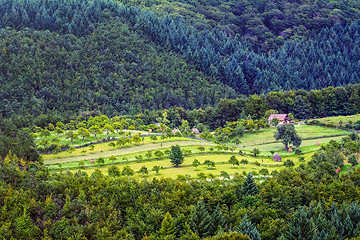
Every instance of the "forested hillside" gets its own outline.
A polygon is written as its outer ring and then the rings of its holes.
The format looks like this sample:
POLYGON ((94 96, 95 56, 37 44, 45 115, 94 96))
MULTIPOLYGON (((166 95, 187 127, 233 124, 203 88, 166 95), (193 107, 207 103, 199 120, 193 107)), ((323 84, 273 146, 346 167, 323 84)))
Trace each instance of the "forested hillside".
POLYGON ((280 1, 258 0, 254 1, 244 0, 226 0, 222 1, 214 0, 203 1, 195 0, 155 0, 151 1, 143 0, 124 0, 117 2, 121 2, 136 6, 140 6, 151 10, 162 16, 168 15, 173 16, 181 15, 189 23, 199 30, 210 30, 215 27, 220 30, 224 30, 228 34, 232 35, 239 34, 245 37, 256 51, 265 52, 275 50, 284 43, 287 39, 308 39, 314 37, 322 28, 326 27, 330 28, 336 23, 343 25, 359 20, 359 15, 360 3, 357 1, 350 1, 346 0, 336 1, 301 0, 291 1, 286 0, 280 1))
POLYGON ((127 25, 117 21, 111 21, 97 26, 92 33, 81 38, 71 34, 60 35, 47 31, 39 31, 28 28, 17 31, 6 29, 0 30, 0 47, 2 51, 0 55, 1 68, 0 77, 0 111, 4 117, 8 117, 14 113, 21 114, 35 114, 45 113, 49 110, 54 110, 64 115, 68 112, 72 113, 79 110, 96 109, 109 115, 124 114, 134 114, 146 109, 168 108, 172 106, 179 106, 190 109, 214 104, 222 98, 232 98, 237 96, 235 91, 198 71, 192 66, 184 62, 177 54, 166 52, 129 29, 127 25))
MULTIPOLYGON (((21 113, 43 113, 49 110, 57 109, 61 112, 66 110, 83 109, 90 110, 99 109, 105 113, 135 113, 145 109, 163 108, 175 105, 190 109, 214 104, 221 98, 232 98, 240 94, 257 94, 277 90, 314 89, 360 82, 359 71, 359 26, 356 22, 351 24, 351 19, 356 20, 357 4, 345 3, 339 7, 347 16, 335 21, 330 12, 329 4, 325 4, 322 17, 333 21, 321 20, 325 25, 311 25, 314 29, 311 39, 293 40, 286 41, 281 47, 270 54, 257 53, 257 49, 246 39, 247 29, 239 35, 233 36, 220 28, 199 32, 180 17, 162 17, 138 7, 131 7, 110 1, 34 1, 11 1, 7 0, 0 3, 0 23, 3 28, 0 41, 1 53, 0 75, 2 103, 1 113, 7 117, 14 112, 21 113), (332 28, 321 28, 325 26, 331 26, 334 21, 338 23, 332 28), (74 93, 74 86, 83 86, 74 93), (65 96, 69 100, 63 105, 65 96), (353 5, 351 11, 344 11, 353 5)), ((256 7, 247 6, 246 11, 264 13, 266 4, 257 2, 256 7)), ((306 8, 298 5, 284 5, 284 9, 306 8)), ((308 6, 322 6, 310 2, 308 6)), ((291 24, 301 28, 297 22, 291 24)))

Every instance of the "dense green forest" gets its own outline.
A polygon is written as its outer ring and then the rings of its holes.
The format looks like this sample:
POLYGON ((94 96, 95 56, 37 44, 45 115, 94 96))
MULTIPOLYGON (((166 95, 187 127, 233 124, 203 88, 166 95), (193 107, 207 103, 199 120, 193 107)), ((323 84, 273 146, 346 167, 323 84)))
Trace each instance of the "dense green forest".
MULTIPOLYGON (((160 17, 139 7, 131 7, 110 1, 95 1, 91 3, 87 1, 7 1, 0 2, 1 46, 1 70, 0 75, 3 115, 11 115, 14 110, 24 113, 43 113, 56 107, 54 103, 58 102, 60 92, 67 94, 69 99, 66 104, 58 104, 62 107, 82 108, 86 110, 93 110, 98 107, 105 113, 133 113, 148 109, 168 107, 176 105, 189 109, 213 104, 221 98, 232 98, 240 94, 264 93, 276 90, 317 89, 330 86, 342 86, 359 82, 359 26, 356 22, 350 23, 350 17, 336 22, 335 26, 327 28, 318 27, 310 39, 301 39, 289 40, 270 54, 257 53, 255 48, 241 35, 233 36, 218 28, 200 32, 180 17, 160 17), (30 110, 30 106, 21 106, 22 98, 36 108, 30 110), (79 85, 85 87, 75 94, 70 90, 79 85), (15 84, 19 93, 12 92, 15 84)), ((342 4, 345 10, 349 4, 342 4)))
POLYGON ((336 172, 337 167, 342 165, 344 158, 343 154, 350 155, 359 149, 358 137, 353 134, 339 142, 331 141, 312 156, 310 161, 294 169, 290 167, 279 172, 275 171, 268 177, 259 182, 250 173, 246 176, 235 174, 233 178, 228 180, 215 179, 211 181, 196 179, 190 179, 180 175, 177 180, 171 179, 146 179, 142 181, 135 181, 126 177, 104 176, 99 169, 90 175, 82 171, 59 173, 51 172, 37 161, 26 161, 9 152, 0 165, 0 236, 4 239, 166 239, 248 239, 331 239, 360 239, 360 206, 359 202, 360 167, 340 176, 336 172), (238 238, 229 238, 234 234, 238 238))
MULTIPOLYGON (((262 120, 266 122, 270 112, 285 113, 291 113, 295 119, 304 120, 311 118, 317 118, 329 116, 348 115, 356 114, 360 112, 360 84, 357 84, 344 87, 331 87, 320 90, 304 91, 305 90, 276 92, 233 99, 222 99, 213 106, 208 106, 204 108, 191 109, 175 106, 165 109, 145 110, 140 113, 132 115, 120 116, 121 119, 131 119, 131 124, 138 130, 140 126, 158 123, 163 123, 173 128, 181 126, 184 120, 188 121, 189 126, 201 129, 207 128, 212 131, 229 123, 243 119, 262 120)), ((67 105, 62 105, 56 104, 53 109, 46 111, 47 114, 38 114, 34 115, 30 114, 22 115, 17 114, 12 116, 13 124, 19 128, 27 127, 32 129, 35 127, 40 127, 44 128, 51 124, 55 125, 59 122, 68 123, 72 121, 76 124, 83 121, 87 122, 90 117, 95 117, 105 113, 109 118, 118 116, 118 112, 106 112, 100 105, 97 109, 102 111, 82 111, 78 109, 85 109, 84 104, 80 103, 73 108, 67 105)), ((13 108, 14 113, 19 111, 13 108)), ((9 116, 9 112, 4 112, 9 116)))
MULTIPOLYGON (((34 140, 36 134, 47 134, 51 131, 86 131, 105 118, 118 129, 129 128, 146 131, 150 128, 155 131, 167 124, 169 132, 177 126, 185 133, 196 126, 206 139, 214 131, 212 140, 226 144, 246 133, 269 127, 267 117, 271 112, 289 113, 296 119, 355 114, 360 112, 360 48, 359 1, 351 0, 336 1, 302 0, 179 1, 45 0, 2 0, 0 7, 0 239, 266 239, 360 239, 360 167, 354 167, 347 172, 339 173, 344 161, 360 151, 360 142, 356 133, 320 146, 307 162, 255 179, 252 174, 235 174, 232 178, 204 180, 180 176, 176 179, 157 178, 138 181, 126 176, 104 175, 99 169, 90 174, 83 171, 73 172, 50 171, 44 164, 34 140)), ((360 123, 349 123, 347 129, 357 128, 360 123)), ((43 145, 45 150, 52 150, 50 146, 43 145)), ((60 145, 52 144, 62 150, 60 145)))
POLYGON ((92 34, 82 38, 71 35, 58 35, 54 33, 34 30, 28 28, 19 31, 3 29, 0 33, 1 60, 0 87, 0 112, 7 117, 13 113, 22 114, 30 113, 36 115, 51 110, 55 110, 64 114, 80 109, 97 109, 109 115, 120 114, 133 114, 139 112, 143 109, 168 108, 175 105, 190 109, 214 104, 222 98, 228 97, 232 98, 238 95, 233 90, 218 83, 215 79, 195 70, 192 66, 187 64, 175 54, 168 53, 151 43, 143 40, 135 33, 129 30, 127 25, 117 22, 99 25, 92 34))
POLYGON ((326 27, 330 28, 336 23, 343 25, 359 20, 359 13, 360 5, 358 1, 316 1, 312 0, 282 1, 274 1, 262 0, 250 1, 246 0, 234 1, 229 0, 221 1, 201 1, 191 0, 175 1, 171 0, 167 1, 151 1, 125 0, 120 2, 142 7, 154 11, 161 16, 167 15, 174 17, 178 15, 182 17, 189 23, 199 30, 211 30, 215 28, 222 30, 231 35, 241 34, 246 39, 255 51, 267 52, 271 50, 275 50, 284 43, 287 39, 308 39, 314 37, 322 28, 326 27))

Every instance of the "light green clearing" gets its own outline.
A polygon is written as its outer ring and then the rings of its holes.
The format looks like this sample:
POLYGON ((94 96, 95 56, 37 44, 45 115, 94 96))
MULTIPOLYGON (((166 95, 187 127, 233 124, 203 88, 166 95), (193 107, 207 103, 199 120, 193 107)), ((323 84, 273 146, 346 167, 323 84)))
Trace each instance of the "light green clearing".
MULTIPOLYGON (((245 171, 246 173, 254 171, 258 171, 263 168, 267 168, 270 173, 276 170, 278 171, 284 168, 283 163, 274 162, 273 160, 269 159, 254 158, 254 157, 235 155, 239 160, 244 159, 248 160, 250 164, 244 165, 240 164, 240 166, 235 165, 234 169, 231 164, 228 163, 231 154, 211 154, 213 155, 204 154, 194 156, 186 157, 183 164, 180 167, 176 168, 171 164, 169 159, 158 160, 136 163, 138 162, 131 162, 124 164, 117 165, 121 171, 125 165, 130 166, 134 171, 138 171, 142 166, 146 166, 149 171, 147 178, 158 177, 169 177, 173 178, 179 175, 189 175, 192 177, 196 177, 198 173, 211 174, 218 176, 224 171, 231 175, 237 173, 241 174, 245 171), (208 167, 202 163, 207 159, 215 162, 216 166, 212 169, 208 169, 208 167), (201 164, 196 172, 195 167, 191 166, 194 159, 198 159, 201 164), (151 171, 154 166, 158 166, 162 167, 157 177, 155 171, 151 171), (261 166, 254 165, 254 162, 259 162, 261 166)), ((294 161, 296 166, 300 165, 297 159, 297 156, 286 158, 294 161)), ((90 174, 95 171, 97 164, 94 168, 82 170, 90 174)), ((99 168, 103 173, 107 175, 107 170, 108 166, 104 166, 99 168)), ((142 174, 136 172, 133 177, 138 178, 142 178, 142 174)), ((76 172, 80 169, 72 170, 70 172, 76 172)))
MULTIPOLYGON (((135 159, 135 155, 142 155, 145 160, 145 154, 148 150, 153 151, 158 149, 162 150, 169 149, 171 146, 178 145, 183 147, 183 149, 188 149, 192 151, 192 153, 201 152, 196 148, 201 145, 205 146, 214 145, 211 143, 199 141, 175 141, 173 142, 167 142, 163 143, 161 148, 161 143, 158 143, 142 145, 132 146, 128 148, 116 148, 112 150, 108 150, 103 152, 89 153, 83 156, 81 155, 71 157, 59 158, 54 158, 45 161, 45 164, 55 164, 59 162, 63 164, 64 163, 72 163, 84 160, 89 160, 99 158, 99 157, 108 158, 111 156, 114 156, 118 158, 118 160, 123 157, 127 157, 129 161, 130 160, 135 159)), ((106 164, 108 161, 108 159, 105 159, 106 164)), ((75 165, 72 164, 71 167, 75 165)), ((67 166, 70 167, 70 165, 67 166)))
MULTIPOLYGON (((86 159, 86 156, 89 156, 91 153, 91 158, 96 157, 107 157, 107 151, 111 152, 108 156, 117 154, 118 155, 125 154, 133 152, 156 149, 160 147, 163 142, 163 147, 171 145, 175 145, 179 142, 181 142, 182 146, 187 145, 193 145, 203 144, 205 145, 210 143, 194 140, 186 138, 174 138, 162 140, 157 140, 154 142, 150 140, 150 137, 144 137, 144 141, 143 141, 138 145, 130 144, 130 147, 127 146, 122 148, 115 147, 110 150, 109 144, 110 142, 95 144, 95 149, 91 152, 89 147, 85 147, 76 149, 71 155, 69 152, 65 151, 59 153, 60 158, 57 157, 57 154, 43 154, 43 159, 46 160, 56 159, 58 160, 66 158, 70 161, 79 157, 76 161, 86 159), (84 149, 87 153, 81 153, 84 149)), ((115 140, 111 142, 116 143, 115 140)))
MULTIPOLYGON (((306 140, 306 138, 320 138, 319 140, 321 143, 321 137, 341 135, 347 135, 350 133, 343 130, 331 128, 326 128, 318 126, 300 125, 295 125, 295 128, 300 137, 306 140)), ((264 144, 268 143, 272 143, 276 140, 274 138, 274 134, 276 131, 276 127, 269 127, 271 128, 259 130, 259 132, 247 133, 244 134, 243 138, 239 139, 241 140, 240 146, 245 147, 264 144)), ((316 139, 315 142, 316 144, 316 139)))
POLYGON ((344 124, 350 121, 355 122, 360 121, 360 114, 355 114, 357 115, 342 116, 330 117, 315 119, 323 123, 331 123, 335 125, 339 125, 340 119, 343 123, 344 124))
MULTIPOLYGON (((189 175, 192 177, 196 177, 198 173, 220 175, 221 171, 225 171, 230 175, 243 172, 258 171, 262 168, 268 168, 269 172, 276 170, 280 170, 284 168, 283 163, 278 163, 273 161, 271 151, 278 152, 282 157, 282 162, 289 158, 295 162, 295 167, 299 165, 298 158, 294 153, 285 151, 282 142, 274 142, 274 137, 275 127, 262 130, 258 133, 246 133, 242 139, 242 143, 237 147, 233 154, 240 160, 244 158, 253 163, 257 161, 261 164, 260 168, 253 164, 232 168, 232 165, 227 163, 232 153, 220 153, 216 151, 212 154, 209 153, 209 147, 216 144, 200 141, 196 141, 185 138, 174 138, 152 142, 149 137, 145 137, 143 142, 139 145, 131 145, 130 147, 109 149, 108 143, 96 144, 93 153, 90 153, 88 147, 77 149, 72 156, 67 152, 60 152, 60 159, 54 154, 45 155, 45 162, 49 168, 58 171, 61 169, 56 165, 59 161, 62 165, 62 170, 73 169, 70 171, 75 172, 79 170, 79 161, 83 161, 85 165, 84 171, 91 173, 98 167, 97 163, 91 164, 89 160, 103 157, 105 161, 105 166, 100 166, 100 170, 106 174, 108 168, 112 162, 108 158, 113 155, 118 158, 113 162, 121 169, 126 164, 137 172, 142 166, 146 166, 150 172, 147 178, 154 177, 168 177, 175 178, 179 175, 189 175), (166 158, 159 160, 153 155, 150 161, 146 159, 145 154, 148 151, 154 151, 158 149, 165 150, 176 144, 182 146, 182 149, 191 150, 194 155, 185 158, 183 165, 179 168, 175 168, 170 164, 170 160, 166 158), (197 171, 190 165, 195 158, 202 163, 207 159, 215 162, 217 166, 213 169, 209 169, 203 165, 199 166, 197 171), (257 158, 249 156, 241 156, 237 154, 240 149, 244 152, 249 155, 254 147, 258 148, 261 152, 257 158), (155 172, 150 170, 156 165, 161 166, 160 175, 156 176, 155 172), (199 145, 204 145, 206 153, 200 155, 199 145), (134 159, 137 155, 142 155, 143 159, 140 163, 134 159), (80 152, 85 149, 87 151, 85 154, 80 152), (127 162, 123 161, 126 156, 127 162)), ((299 135, 303 138, 318 138, 308 140, 304 139, 300 148, 303 152, 306 161, 310 159, 312 152, 321 148, 316 143, 324 144, 332 140, 339 140, 349 132, 341 130, 315 126, 297 125, 296 129, 299 135)), ((142 174, 135 173, 134 178, 142 178, 142 174)))

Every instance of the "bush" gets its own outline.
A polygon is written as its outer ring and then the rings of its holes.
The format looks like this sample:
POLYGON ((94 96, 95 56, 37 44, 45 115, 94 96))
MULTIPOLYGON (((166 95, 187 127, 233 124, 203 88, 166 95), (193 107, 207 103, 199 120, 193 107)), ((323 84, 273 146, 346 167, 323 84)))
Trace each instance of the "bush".
POLYGON ((286 167, 291 167, 295 166, 294 162, 292 160, 288 159, 284 161, 283 165, 286 167))
POLYGON ((303 153, 301 149, 297 148, 296 150, 295 148, 295 154, 298 155, 303 155, 303 153))

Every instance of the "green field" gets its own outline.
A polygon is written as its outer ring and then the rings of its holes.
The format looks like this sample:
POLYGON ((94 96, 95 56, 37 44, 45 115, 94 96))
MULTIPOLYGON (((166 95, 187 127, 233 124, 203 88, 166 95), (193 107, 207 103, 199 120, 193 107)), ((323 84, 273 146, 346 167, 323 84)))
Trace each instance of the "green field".
MULTIPOLYGON (((113 164, 119 167, 120 171, 126 165, 130 166, 134 171, 138 171, 142 166, 146 166, 149 171, 147 178, 158 177, 166 177, 175 178, 179 175, 184 175, 197 178, 199 174, 218 176, 224 171, 231 175, 237 173, 242 174, 250 172, 257 172, 263 168, 267 168, 270 173, 276 170, 278 171, 284 168, 283 163, 274 162, 272 159, 273 152, 277 152, 281 155, 283 160, 290 159, 295 163, 295 167, 299 165, 298 156, 293 152, 286 152, 282 143, 274 140, 274 133, 277 129, 273 126, 272 128, 260 130, 259 132, 247 133, 241 139, 241 143, 235 147, 234 151, 214 150, 210 151, 210 146, 214 147, 216 144, 209 142, 194 140, 186 138, 177 138, 165 139, 153 141, 148 137, 144 137, 142 142, 138 145, 132 144, 122 148, 117 147, 110 149, 109 142, 96 144, 94 150, 90 151, 89 147, 78 148, 71 154, 66 151, 55 154, 42 154, 44 161, 50 170, 59 171, 64 171, 68 170, 75 172, 80 169, 90 174, 98 168, 106 175, 108 167, 113 164), (165 156, 158 160, 153 153, 149 160, 145 155, 148 151, 154 152, 158 149, 164 151, 174 145, 179 145, 182 149, 191 151, 190 155, 185 157, 184 163, 178 168, 172 166, 169 159, 165 156), (197 172, 192 165, 193 159, 197 159, 202 163, 206 160, 214 161, 216 165, 214 169, 208 169, 207 165, 199 165, 197 172), (231 155, 235 155, 239 160, 246 159, 250 162, 246 166, 241 165, 234 168, 228 162, 231 155), (251 150, 256 147, 260 150, 260 154, 255 159, 252 155, 251 150), (161 168, 159 175, 152 171, 154 166, 160 166, 161 168), (98 165, 96 161, 100 157, 104 158, 104 164, 98 165), (199 145, 206 147, 204 152, 200 152, 199 145), (238 154, 239 150, 245 152, 244 157, 238 154), (109 156, 115 156, 116 160, 110 161, 109 156), (140 155, 142 156, 142 160, 136 159, 140 155), (95 163, 91 163, 91 159, 95 159, 95 163), (261 163, 256 167, 255 162, 261 163), (80 168, 79 162, 84 165, 80 168)), ((346 131, 316 126, 296 125, 296 129, 298 133, 303 139, 300 148, 304 154, 305 161, 309 160, 313 152, 321 148, 316 143, 324 144, 332 140, 339 140, 349 133, 346 131)), ((76 142, 77 146, 95 139, 89 138, 83 142, 79 138, 76 142)), ((142 174, 136 172, 133 177, 138 178, 142 178, 142 174)), ((69 141, 62 136, 60 141, 69 141)), ((105 133, 98 138, 106 138, 105 133)), ((132 131, 132 135, 139 132, 132 131)), ((115 133, 111 137, 117 137, 115 133)), ((348 168, 344 167, 345 172, 348 168)), ((49 136, 50 139, 55 136, 49 136)), ((40 137, 37 141, 41 141, 40 137)))
POLYGON ((357 115, 342 116, 330 117, 315 119, 322 123, 329 124, 337 125, 338 127, 340 120, 344 124, 350 121, 355 122, 360 121, 360 114, 355 114, 357 115))

